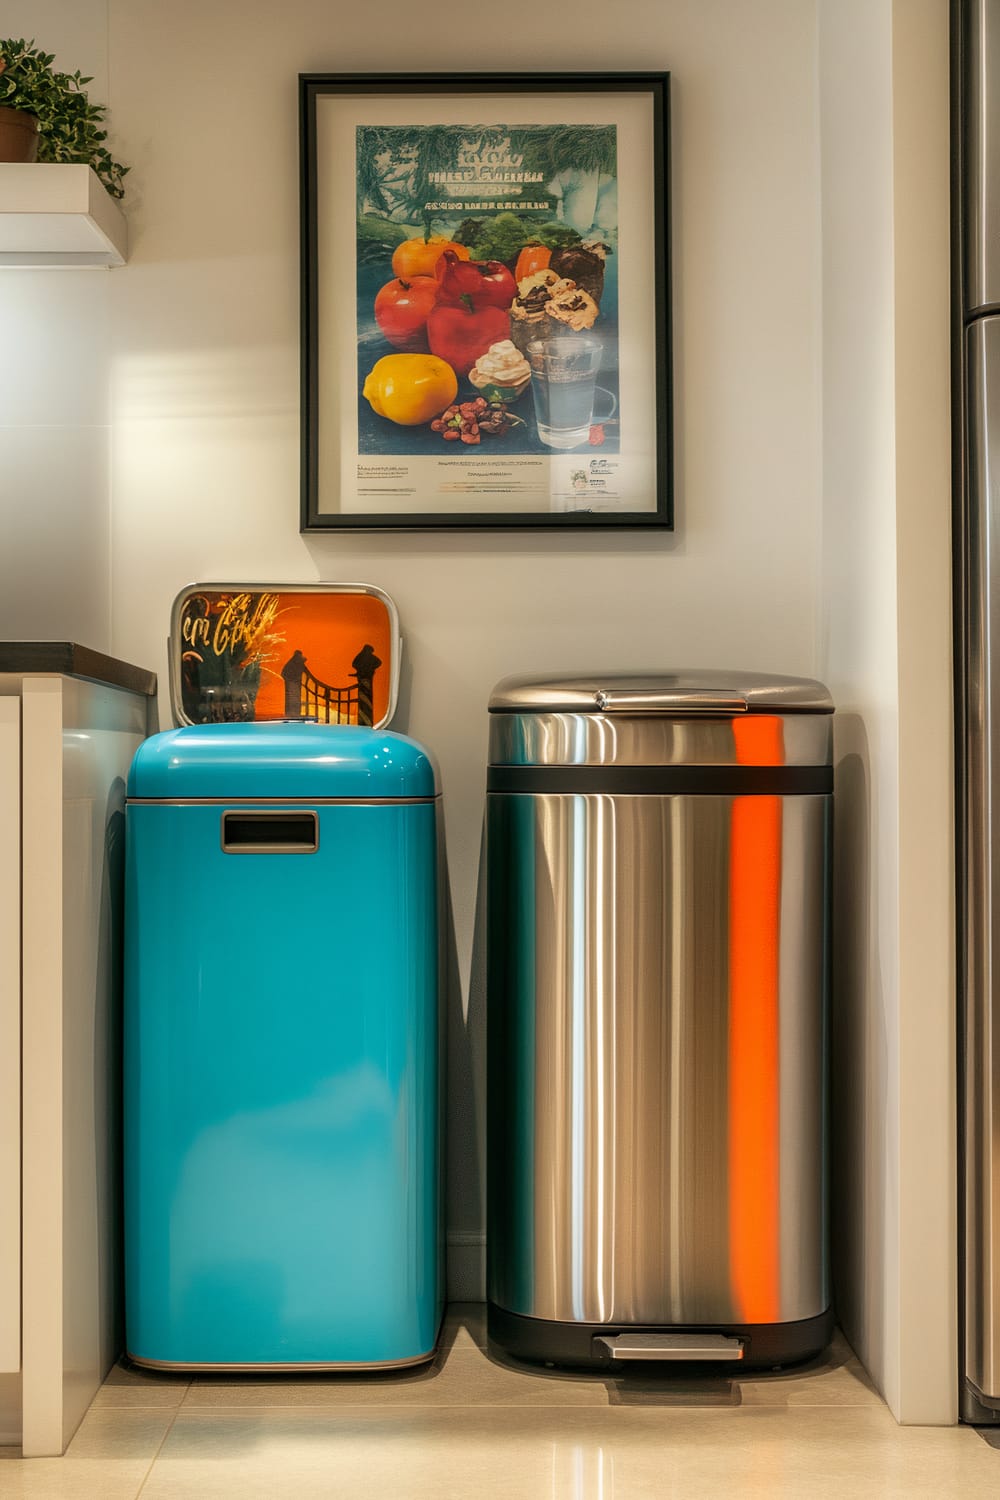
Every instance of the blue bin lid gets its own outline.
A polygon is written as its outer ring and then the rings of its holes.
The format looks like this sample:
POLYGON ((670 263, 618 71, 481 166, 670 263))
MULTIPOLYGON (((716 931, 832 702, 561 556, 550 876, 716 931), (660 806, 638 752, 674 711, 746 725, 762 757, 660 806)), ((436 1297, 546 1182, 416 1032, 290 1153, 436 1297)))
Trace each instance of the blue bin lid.
POLYGON ((292 721, 198 725, 163 732, 146 739, 135 754, 128 777, 128 798, 175 801, 193 799, 377 799, 428 798, 436 795, 435 769, 428 752, 417 742, 387 730, 292 721))

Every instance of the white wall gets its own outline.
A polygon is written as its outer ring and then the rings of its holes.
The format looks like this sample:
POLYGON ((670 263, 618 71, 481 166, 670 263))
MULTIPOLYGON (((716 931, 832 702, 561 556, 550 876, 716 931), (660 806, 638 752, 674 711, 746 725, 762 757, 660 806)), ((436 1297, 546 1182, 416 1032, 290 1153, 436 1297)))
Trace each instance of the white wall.
POLYGON ((895 958, 898 755, 894 440, 891 99, 891 4, 862 0, 821 5, 821 59, 824 341, 823 670, 839 705, 836 732, 835 920, 833 1038, 834 1245, 835 1293, 840 1316, 862 1359, 884 1386, 888 1364, 884 1282, 899 1244, 887 1176, 898 1144, 891 1093, 897 1068, 898 967, 895 958))
POLYGON ((899 849, 900 1079, 899 1094, 899 1416, 909 1422, 954 1420, 957 1415, 957 1154, 953 792, 954 788, 951 607, 950 254, 948 218, 949 150, 948 6, 941 0, 893 0, 893 80, 896 445, 897 615, 899 647, 899 849))
MULTIPOLYGON (((0 324, 5 352, 0 379, 0 639, 76 639, 100 650, 109 650, 111 637, 109 477, 110 417, 109 406, 110 280, 102 271, 19 271, 0 275, 0 324)), ((55 67, 94 76, 93 98, 108 98, 106 0, 5 0, 0 23, 4 37, 37 37, 38 45, 56 56, 55 67)))
POLYGON ((289 0, 278 24, 251 26, 239 0, 111 0, 110 21, 114 140, 133 169, 129 179, 130 265, 113 280, 114 650, 165 672, 164 639, 172 596, 189 579, 364 579, 383 586, 397 599, 406 637, 407 670, 397 726, 432 745, 442 768, 460 994, 453 994, 450 1201, 453 1285, 476 1291, 482 1225, 480 1117, 483 1014, 475 920, 489 688, 503 674, 527 670, 723 664, 810 674, 815 664, 820 463, 817 127, 814 6, 801 0, 622 0, 615 10, 578 8, 574 24, 525 0, 507 0, 485 57, 480 34, 459 26, 414 24, 412 4, 382 0, 377 13, 318 0, 289 0), (523 68, 528 36, 537 66, 576 70, 664 68, 675 73, 673 166, 677 534, 299 537, 297 73, 314 70, 523 68), (468 1036, 459 1025, 471 1002, 468 1036))
POLYGON ((945 0, 821 0, 820 14, 823 264, 823 621, 820 666, 841 709, 836 719, 835 950, 833 1090, 835 1155, 834 1256, 838 1313, 849 1336, 901 1421, 954 1421, 956 1414, 955 1038, 953 960, 950 548, 948 150, 948 12, 945 0))

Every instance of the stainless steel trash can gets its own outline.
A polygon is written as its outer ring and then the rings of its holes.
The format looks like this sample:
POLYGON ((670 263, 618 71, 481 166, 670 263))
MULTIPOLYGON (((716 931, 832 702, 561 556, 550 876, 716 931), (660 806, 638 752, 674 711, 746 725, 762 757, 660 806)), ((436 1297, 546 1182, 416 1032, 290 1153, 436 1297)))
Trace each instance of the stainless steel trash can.
POLYGON ((506 679, 491 696, 488 786, 488 1293, 490 1338, 515 1357, 594 1366, 632 1359, 728 1360, 771 1366, 812 1356, 833 1331, 827 1245, 826 1041, 833 706, 826 688, 814 681, 736 672, 683 672, 660 675, 506 679))

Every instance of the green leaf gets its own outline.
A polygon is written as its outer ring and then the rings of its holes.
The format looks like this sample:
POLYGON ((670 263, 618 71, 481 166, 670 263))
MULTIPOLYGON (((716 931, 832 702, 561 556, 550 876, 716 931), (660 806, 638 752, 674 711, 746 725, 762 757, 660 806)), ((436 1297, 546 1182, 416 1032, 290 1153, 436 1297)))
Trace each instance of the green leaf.
POLYGON ((106 114, 106 106, 91 103, 83 87, 94 80, 76 71, 70 74, 53 69, 55 55, 45 53, 36 47, 35 40, 0 38, 0 55, 6 66, 0 77, 0 104, 35 114, 39 122, 38 159, 42 161, 79 161, 91 165, 107 190, 115 197, 123 196, 122 179, 128 169, 114 160, 103 144, 108 132, 102 128, 106 114))

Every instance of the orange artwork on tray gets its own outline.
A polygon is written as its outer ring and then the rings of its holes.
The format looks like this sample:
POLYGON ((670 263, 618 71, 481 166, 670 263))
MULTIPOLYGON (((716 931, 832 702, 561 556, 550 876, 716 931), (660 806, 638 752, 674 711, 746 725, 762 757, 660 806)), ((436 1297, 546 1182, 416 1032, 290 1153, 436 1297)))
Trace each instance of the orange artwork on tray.
POLYGON ((315 590, 212 588, 192 587, 176 603, 173 649, 180 659, 175 663, 176 705, 180 716, 189 723, 271 720, 285 718, 317 719, 321 722, 379 725, 388 718, 392 707, 395 667, 395 624, 390 604, 378 591, 319 588, 315 590))

